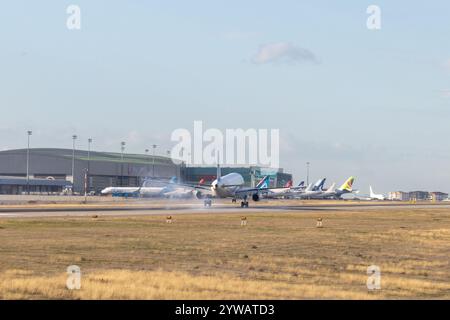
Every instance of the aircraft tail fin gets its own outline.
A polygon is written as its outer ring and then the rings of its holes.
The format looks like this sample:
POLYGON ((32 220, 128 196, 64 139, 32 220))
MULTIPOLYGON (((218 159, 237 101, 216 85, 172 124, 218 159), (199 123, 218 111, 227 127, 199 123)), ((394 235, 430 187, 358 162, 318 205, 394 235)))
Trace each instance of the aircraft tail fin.
POLYGON ((264 178, 260 180, 256 186, 256 188, 260 189, 263 188, 268 188, 270 183, 270 177, 268 176, 264 176, 266 177, 262 177, 264 178))
POLYGON ((347 192, 351 192, 354 190, 352 189, 353 183, 355 178, 353 177, 349 177, 345 182, 339 189, 341 191, 347 192))
POLYGON ((177 183, 177 177, 175 176, 173 176, 169 181, 170 185, 171 184, 177 183))
POLYGON ((304 187, 305 182, 303 181, 301 181, 298 185, 297 187, 304 187))
POLYGON ((292 180, 289 180, 285 185, 285 186, 283 187, 288 188, 292 187, 293 183, 292 180))
POLYGON ((318 180, 314 185, 312 191, 318 191, 323 189, 326 179, 327 178, 325 178, 318 180))
POLYGON ((335 191, 336 183, 333 183, 327 190, 326 192, 329 193, 331 193, 335 191))

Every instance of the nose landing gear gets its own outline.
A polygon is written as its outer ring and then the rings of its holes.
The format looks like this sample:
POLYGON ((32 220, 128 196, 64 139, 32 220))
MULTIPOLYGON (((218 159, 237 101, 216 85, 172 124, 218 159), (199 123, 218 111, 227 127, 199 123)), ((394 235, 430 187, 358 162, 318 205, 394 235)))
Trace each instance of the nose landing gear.
POLYGON ((242 201, 241 204, 241 208, 245 208, 243 207, 248 208, 249 206, 249 205, 248 201, 244 200, 246 201, 242 201))
POLYGON ((247 200, 247 196, 245 196, 244 195, 243 200, 241 203, 241 208, 248 208, 249 206, 249 204, 247 200))

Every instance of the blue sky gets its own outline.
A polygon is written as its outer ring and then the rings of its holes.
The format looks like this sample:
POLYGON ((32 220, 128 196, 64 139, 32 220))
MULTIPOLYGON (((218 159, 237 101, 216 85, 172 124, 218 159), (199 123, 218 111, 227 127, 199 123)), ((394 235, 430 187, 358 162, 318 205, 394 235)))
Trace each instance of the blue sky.
POLYGON ((365 191, 371 183, 377 191, 427 189, 450 191, 450 149, 448 145, 450 109, 450 4, 446 1, 352 1, 186 1, 74 1, 12 1, 2 4, 0 15, 0 111, 0 149, 19 148, 26 146, 26 130, 33 129, 32 145, 36 147, 71 147, 71 134, 79 134, 79 148, 86 147, 88 137, 93 137, 96 150, 119 151, 121 139, 127 141, 127 151, 140 153, 154 143, 161 145, 161 150, 171 149, 170 134, 176 128, 192 128, 193 120, 203 120, 206 127, 215 128, 279 128, 281 136, 281 165, 299 180, 305 176, 305 161, 311 161, 312 178, 327 176, 331 182, 341 182, 349 175, 357 176, 356 187, 365 191), (69 31, 66 27, 66 9, 71 3, 81 7, 81 31, 69 31), (372 3, 381 7, 382 30, 372 31, 366 28, 367 8, 372 3), (285 55, 279 60, 272 50, 281 47, 285 55))

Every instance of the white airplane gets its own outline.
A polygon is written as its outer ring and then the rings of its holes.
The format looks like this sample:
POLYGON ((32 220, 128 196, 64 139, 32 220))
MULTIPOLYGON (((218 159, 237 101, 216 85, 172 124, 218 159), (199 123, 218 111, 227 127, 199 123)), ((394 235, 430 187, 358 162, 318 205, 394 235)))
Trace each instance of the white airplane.
MULTIPOLYGON (((238 199, 242 199, 241 203, 241 207, 248 207, 249 205, 247 200, 250 195, 254 201, 259 201, 260 197, 259 192, 262 190, 259 188, 250 188, 244 187, 244 179, 241 174, 233 172, 226 175, 222 177, 221 172, 220 165, 217 165, 217 172, 216 179, 212 182, 210 187, 213 197, 218 198, 232 198, 233 203, 238 199)), ((206 206, 211 206, 212 202, 211 198, 206 198, 204 204, 206 206)))
POLYGON ((311 199, 325 199, 333 197, 335 195, 336 191, 335 189, 336 183, 333 183, 328 189, 324 190, 320 193, 310 196, 311 199))
POLYGON ((139 192, 140 187, 108 187, 101 190, 101 195, 105 195, 122 196, 136 196, 139 192))
POLYGON ((233 172, 223 176, 221 174, 221 170, 220 165, 217 165, 217 177, 211 184, 208 191, 207 188, 200 186, 190 186, 193 188, 200 189, 198 192, 197 197, 204 198, 204 206, 212 206, 212 198, 231 198, 234 203, 237 199, 241 199, 241 207, 249 207, 248 199, 250 197, 255 202, 260 200, 263 194, 280 188, 275 187, 270 189, 268 186, 268 176, 264 177, 258 184, 257 186, 253 188, 244 186, 244 179, 240 173, 233 172))
POLYGON ((304 199, 311 198, 318 195, 322 194, 324 191, 322 190, 326 180, 326 178, 322 178, 317 181, 313 186, 313 184, 309 184, 306 189, 302 190, 294 191, 293 196, 297 199, 304 199))
POLYGON ((144 181, 140 187, 107 187, 101 191, 101 195, 107 195, 127 197, 152 197, 163 196, 168 193, 175 191, 180 188, 176 182, 176 177, 172 177, 170 181, 163 186, 151 186, 147 187, 146 185, 147 181, 144 181))
POLYGON ((294 190, 304 190, 306 188, 305 183, 306 182, 302 181, 296 186, 292 186, 291 189, 294 190))
POLYGON ((380 194, 375 194, 373 191, 372 186, 369 186, 370 192, 370 199, 373 200, 384 200, 387 198, 384 195, 380 194))

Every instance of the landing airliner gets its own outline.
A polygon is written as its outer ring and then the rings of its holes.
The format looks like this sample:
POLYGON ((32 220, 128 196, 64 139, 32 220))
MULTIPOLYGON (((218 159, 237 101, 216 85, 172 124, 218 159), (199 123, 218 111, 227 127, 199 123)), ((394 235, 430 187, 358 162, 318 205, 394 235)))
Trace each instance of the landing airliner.
MULTIPOLYGON (((231 198, 233 203, 237 201, 237 199, 241 199, 241 207, 248 207, 249 205, 248 198, 251 197, 253 201, 258 201, 261 199, 261 195, 279 189, 284 189, 284 187, 280 188, 275 187, 271 188, 268 187, 269 180, 268 176, 264 177, 258 185, 254 188, 244 187, 244 179, 240 173, 233 172, 223 176, 221 174, 221 170, 220 165, 217 165, 217 170, 216 179, 211 183, 209 193, 204 194, 206 190, 203 187, 203 191, 199 190, 198 197, 205 197, 204 204, 206 206, 211 206, 212 202, 212 198, 231 198)), ((194 188, 198 188, 200 187, 192 186, 194 188)))

